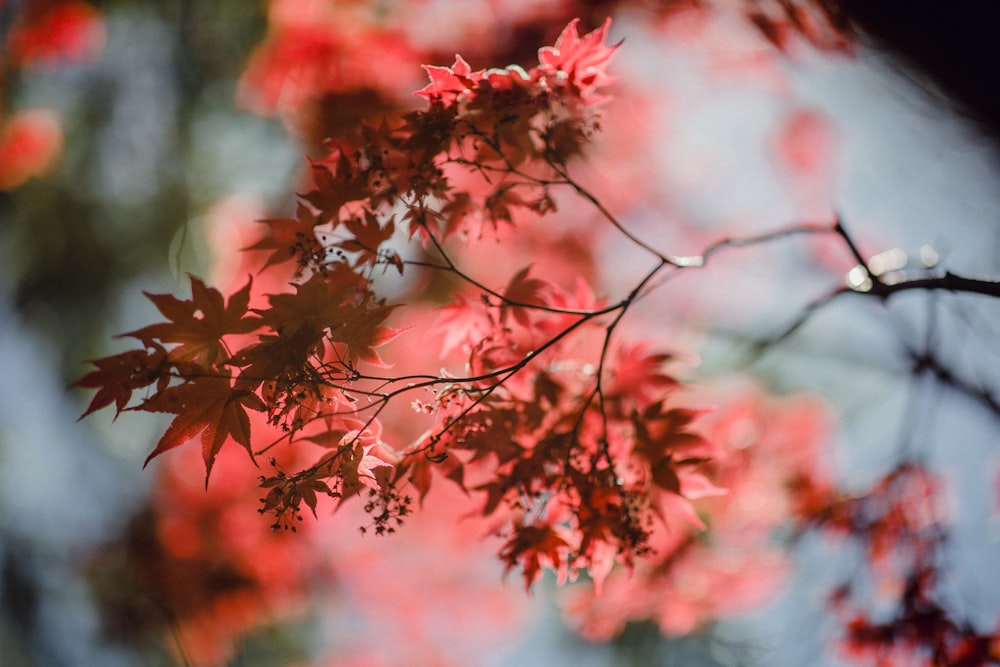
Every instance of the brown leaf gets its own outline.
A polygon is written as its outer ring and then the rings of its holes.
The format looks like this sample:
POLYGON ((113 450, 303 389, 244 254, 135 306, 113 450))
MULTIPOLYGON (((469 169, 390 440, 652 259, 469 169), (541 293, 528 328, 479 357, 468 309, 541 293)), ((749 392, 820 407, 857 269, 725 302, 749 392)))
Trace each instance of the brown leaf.
POLYGON ((190 276, 192 291, 192 300, 181 300, 169 294, 145 294, 170 322, 154 324, 123 335, 138 339, 148 346, 164 343, 178 343, 176 347, 169 350, 168 357, 173 362, 187 363, 206 368, 217 367, 230 356, 222 339, 225 335, 249 333, 261 325, 261 319, 247 314, 251 281, 229 298, 228 304, 224 303, 222 295, 217 289, 207 287, 198 277, 190 276))
POLYGON ((158 381, 165 385, 165 380, 169 380, 169 368, 166 364, 166 349, 156 344, 150 350, 134 350, 90 361, 97 368, 72 384, 71 387, 97 388, 98 390, 85 412, 81 415, 81 419, 89 414, 114 402, 116 406, 116 418, 129 402, 133 391, 158 381))
POLYGON ((206 467, 206 486, 216 456, 227 439, 231 438, 244 447, 253 460, 249 419, 246 408, 262 412, 266 407, 260 397, 252 392, 232 389, 229 376, 211 377, 197 377, 175 387, 170 387, 157 394, 137 408, 145 411, 173 413, 177 415, 145 462, 144 467, 156 456, 186 443, 200 433, 204 460, 206 467))

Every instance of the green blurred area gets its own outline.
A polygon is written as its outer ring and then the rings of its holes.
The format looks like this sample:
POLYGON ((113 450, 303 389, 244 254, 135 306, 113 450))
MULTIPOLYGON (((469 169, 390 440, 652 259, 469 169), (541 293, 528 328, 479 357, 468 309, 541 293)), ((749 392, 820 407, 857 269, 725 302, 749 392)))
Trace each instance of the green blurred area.
MULTIPOLYGON (((140 292, 181 292, 187 284, 184 272, 204 273, 210 258, 199 219, 217 200, 248 191, 279 208, 292 189, 302 151, 278 121, 244 112, 235 105, 235 89, 250 52, 266 32, 265 2, 237 0, 211 2, 122 0, 92 3, 100 11, 107 39, 99 57, 90 61, 37 63, 19 69, 0 56, 0 111, 8 116, 32 107, 56 110, 62 126, 63 148, 55 168, 0 196, 0 396, 5 404, 0 416, 0 546, 0 666, 19 667, 66 664, 67 655, 108 664, 175 665, 161 636, 140 638, 132 649, 101 648, 101 623, 87 589, 129 596, 140 594, 121 580, 107 581, 113 562, 96 574, 87 572, 87 549, 112 537, 145 502, 151 475, 139 482, 139 466, 129 452, 147 448, 149 435, 121 418, 118 441, 104 437, 101 421, 71 426, 91 397, 64 388, 84 372, 84 359, 102 356, 124 344, 111 336, 136 327, 155 313, 140 292)), ((302 657, 301 640, 278 640, 295 628, 270 629, 261 660, 244 663, 265 665, 302 657)), ((0 46, 16 15, 27 3, 0 3, 0 46)))

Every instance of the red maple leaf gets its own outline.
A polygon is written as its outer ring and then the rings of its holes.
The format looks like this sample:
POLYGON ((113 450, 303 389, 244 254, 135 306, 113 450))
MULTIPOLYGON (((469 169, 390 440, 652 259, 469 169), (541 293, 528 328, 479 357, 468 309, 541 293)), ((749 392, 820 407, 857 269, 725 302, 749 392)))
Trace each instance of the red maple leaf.
POLYGON ((423 502, 430 490, 433 481, 432 470, 434 464, 425 453, 407 455, 396 468, 396 479, 400 479, 405 475, 408 482, 417 491, 419 504, 423 507, 423 502))
POLYGON ((562 560, 562 552, 569 549, 569 545, 551 526, 541 525, 516 526, 514 536, 503 545, 499 555, 506 565, 506 571, 512 570, 521 560, 523 576, 528 590, 536 578, 544 562, 553 567, 558 567, 562 560))
POLYGON ((389 342, 406 330, 378 326, 387 318, 395 306, 367 307, 363 305, 353 309, 338 326, 331 327, 330 336, 331 340, 344 345, 343 354, 353 363, 361 360, 379 367, 387 366, 373 349, 389 342))
POLYGON ((369 193, 364 172, 356 169, 340 149, 336 149, 330 159, 322 161, 310 161, 315 188, 301 196, 319 211, 318 220, 322 223, 339 220, 339 213, 342 206, 349 202, 361 200, 367 197, 369 193), (328 164, 334 165, 332 172, 328 164))
POLYGON ((455 63, 450 67, 433 66, 427 65, 423 66, 430 79, 430 83, 414 94, 427 98, 432 101, 439 101, 447 105, 459 99, 464 95, 469 95, 483 77, 485 70, 472 72, 471 67, 460 55, 456 55, 455 63))
MULTIPOLYGON (((531 203, 522 198, 512 185, 506 184, 498 187, 484 199, 484 210, 485 214, 493 224, 494 229, 498 228, 500 223, 513 224, 514 216, 512 207, 531 208, 531 203)), ((522 150, 521 155, 527 154, 522 150)))
POLYGON ((249 333, 260 326, 261 322, 259 318, 247 315, 251 283, 250 279, 242 289, 230 296, 226 305, 219 290, 207 287, 198 277, 190 276, 192 288, 192 300, 181 300, 169 294, 145 294, 171 322, 155 324, 123 335, 136 338, 152 348, 158 342, 179 344, 168 352, 168 358, 174 362, 188 363, 208 368, 217 366, 229 357, 229 353, 222 339, 225 335, 249 333))
POLYGON ((508 314, 512 312, 514 319, 524 326, 530 326, 530 319, 528 310, 525 306, 545 304, 552 291, 552 284, 540 278, 529 278, 530 264, 513 276, 505 289, 503 294, 506 300, 501 307, 500 316, 501 322, 505 322, 508 314))
POLYGON ((367 439, 367 433, 352 432, 344 436, 345 449, 342 450, 341 463, 338 472, 341 478, 341 492, 344 499, 357 494, 367 487, 374 490, 379 490, 380 484, 375 471, 380 468, 393 468, 392 464, 371 453, 376 444, 363 444, 367 439))
POLYGON ((311 356, 321 351, 321 332, 311 327, 300 327, 290 334, 273 336, 269 335, 260 336, 258 342, 250 345, 235 353, 229 363, 243 369, 240 374, 236 386, 242 389, 254 390, 263 383, 269 383, 272 390, 277 393, 302 378, 312 377, 312 369, 308 362, 311 356))
POLYGON ((136 408, 143 411, 172 413, 177 415, 146 460, 144 466, 157 456, 186 443, 200 433, 204 460, 206 468, 206 486, 216 456, 227 439, 231 438, 244 447, 253 460, 250 424, 246 408, 263 412, 267 407, 253 391, 233 390, 229 376, 206 376, 189 379, 183 384, 163 390, 136 408))
POLYGON ((450 198, 440 211, 440 216, 445 224, 442 238, 446 239, 463 229, 467 220, 480 212, 480 207, 471 197, 469 193, 464 191, 450 193, 450 198))
POLYGON ((575 19, 569 23, 559 36, 554 46, 539 49, 539 71, 550 78, 555 85, 568 85, 573 96, 588 105, 592 106, 605 102, 607 98, 596 94, 595 90, 599 87, 611 83, 613 79, 607 74, 606 67, 611 57, 620 44, 605 46, 604 41, 611 22, 609 17, 602 26, 580 38, 577 28, 580 19, 575 19))
POLYGON ((81 419, 89 414, 114 402, 116 406, 116 418, 128 403, 134 390, 158 382, 161 391, 169 380, 169 367, 165 364, 167 353, 164 348, 157 345, 148 350, 134 350, 99 359, 89 360, 97 368, 72 384, 71 387, 97 388, 98 390, 85 412, 81 415, 81 419))
POLYGON ((305 206, 301 204, 297 207, 296 218, 281 218, 261 220, 259 222, 268 226, 268 233, 253 245, 243 248, 243 250, 272 250, 263 268, 286 261, 292 257, 301 254, 305 259, 322 252, 322 246, 316 237, 314 229, 321 221, 305 206))
POLYGON ((634 452, 654 466, 659 462, 671 458, 685 462, 697 462, 707 459, 720 457, 722 453, 717 447, 699 435, 687 429, 691 422, 699 416, 699 412, 682 408, 666 409, 661 401, 650 406, 641 412, 632 412, 631 419, 635 434, 634 452))
POLYGON ((306 324, 317 333, 327 328, 338 326, 351 317, 354 311, 353 303, 365 283, 364 279, 344 264, 338 263, 325 273, 316 273, 303 283, 295 284, 295 292, 268 295, 269 309, 256 310, 265 325, 282 334, 290 336, 306 324))
POLYGON ((375 265, 379 257, 378 251, 381 245, 392 236, 395 230, 393 219, 389 219, 382 227, 374 214, 366 210, 363 217, 353 216, 344 222, 344 226, 354 237, 335 244, 346 251, 360 253, 359 263, 375 265))
POLYGON ((658 352, 651 352, 647 343, 641 342, 622 346, 607 369, 609 378, 605 398, 624 414, 628 414, 630 406, 644 407, 661 399, 679 383, 663 370, 665 363, 673 359, 673 354, 658 352))
POLYGON ((453 302, 438 309, 438 314, 430 330, 430 334, 443 336, 441 347, 440 357, 444 358, 452 351, 456 349, 465 350, 485 339, 494 328, 494 324, 490 317, 479 308, 475 307, 471 302, 460 294, 453 294, 452 298, 453 302))

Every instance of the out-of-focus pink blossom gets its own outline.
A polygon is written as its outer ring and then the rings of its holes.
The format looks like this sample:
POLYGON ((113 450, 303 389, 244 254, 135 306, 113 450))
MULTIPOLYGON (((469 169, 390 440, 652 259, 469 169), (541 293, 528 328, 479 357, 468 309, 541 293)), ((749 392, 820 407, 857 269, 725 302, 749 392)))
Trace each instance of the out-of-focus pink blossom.
POLYGON ((0 190, 11 190, 22 185, 31 178, 41 176, 52 168, 63 147, 63 137, 59 116, 54 110, 41 108, 35 108, 20 112, 7 119, 0 128, 0 190))
POLYGON ((89 61, 98 57, 104 49, 105 31, 100 12, 88 3, 77 0, 34 0, 24 3, 25 8, 15 11, 16 18, 4 46, 6 57, 19 66, 54 65, 63 62, 89 61))

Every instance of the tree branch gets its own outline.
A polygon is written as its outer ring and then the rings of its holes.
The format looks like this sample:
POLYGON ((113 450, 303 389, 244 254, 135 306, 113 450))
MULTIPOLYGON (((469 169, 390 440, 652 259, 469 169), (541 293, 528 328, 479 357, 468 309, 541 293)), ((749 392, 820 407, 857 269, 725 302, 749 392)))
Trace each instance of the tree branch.
POLYGON ((918 277, 893 281, 883 276, 881 280, 875 281, 868 290, 855 289, 850 291, 860 294, 867 294, 885 299, 897 293, 912 290, 943 290, 957 293, 961 292, 971 293, 1000 298, 1000 282, 993 280, 963 277, 946 271, 943 275, 918 277))

